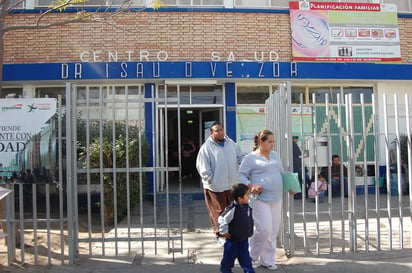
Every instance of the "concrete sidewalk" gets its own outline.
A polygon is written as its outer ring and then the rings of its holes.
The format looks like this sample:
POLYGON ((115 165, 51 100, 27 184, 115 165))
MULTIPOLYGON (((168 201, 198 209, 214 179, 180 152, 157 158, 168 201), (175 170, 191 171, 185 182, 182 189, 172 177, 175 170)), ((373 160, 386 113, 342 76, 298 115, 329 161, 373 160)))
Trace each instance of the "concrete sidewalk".
MULTIPOLYGON (((209 232, 197 232, 184 235, 189 247, 183 254, 175 254, 173 262, 173 255, 165 253, 161 248, 156 256, 151 254, 143 256, 136 254, 130 256, 102 257, 96 257, 90 258, 84 255, 76 261, 75 265, 31 266, 11 265, 7 267, 0 267, 0 272, 16 272, 67 273, 71 272, 82 273, 127 273, 135 272, 158 273, 166 272, 193 273, 219 272, 219 265, 223 248, 217 246, 209 232), (189 252, 194 249, 197 252, 189 252)), ((349 272, 380 273, 412 273, 412 250, 381 252, 335 254, 316 256, 295 256, 288 259, 278 248, 277 259, 279 273, 290 272, 298 273, 317 272, 340 272, 345 273, 349 272)), ((261 267, 257 267, 255 272, 260 273, 271 271, 261 267)), ((233 273, 240 273, 244 271, 236 264, 233 273)))

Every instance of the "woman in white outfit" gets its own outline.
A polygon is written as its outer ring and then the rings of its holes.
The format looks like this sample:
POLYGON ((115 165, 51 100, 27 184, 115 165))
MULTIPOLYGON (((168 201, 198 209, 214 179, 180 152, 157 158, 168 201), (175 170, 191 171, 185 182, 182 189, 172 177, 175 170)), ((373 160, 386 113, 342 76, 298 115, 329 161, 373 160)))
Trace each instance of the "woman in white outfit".
MULTIPOLYGON (((255 230, 253 235, 250 240, 250 255, 254 264, 259 264, 271 270, 276 270, 277 268, 275 261, 277 238, 279 230, 281 217, 281 210, 283 187, 281 175, 284 171, 281 159, 276 152, 273 151, 274 145, 274 134, 268 130, 263 130, 256 135, 254 139, 255 144, 252 152, 243 159, 238 174, 239 181, 247 185, 252 193, 257 195, 256 199, 253 205, 253 217, 255 225, 255 230)), ((295 194, 291 190, 290 194, 295 194)))

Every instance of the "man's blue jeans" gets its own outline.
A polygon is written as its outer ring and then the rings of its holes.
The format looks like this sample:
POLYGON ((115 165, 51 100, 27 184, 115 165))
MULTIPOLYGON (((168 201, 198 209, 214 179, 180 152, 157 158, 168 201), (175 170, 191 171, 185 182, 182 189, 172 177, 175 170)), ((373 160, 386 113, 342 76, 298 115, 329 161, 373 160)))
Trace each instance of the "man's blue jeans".
MULTIPOLYGON (((332 197, 339 197, 341 194, 341 184, 340 179, 332 179, 332 197)), ((345 176, 344 181, 344 197, 347 197, 348 195, 348 188, 347 179, 345 176)))

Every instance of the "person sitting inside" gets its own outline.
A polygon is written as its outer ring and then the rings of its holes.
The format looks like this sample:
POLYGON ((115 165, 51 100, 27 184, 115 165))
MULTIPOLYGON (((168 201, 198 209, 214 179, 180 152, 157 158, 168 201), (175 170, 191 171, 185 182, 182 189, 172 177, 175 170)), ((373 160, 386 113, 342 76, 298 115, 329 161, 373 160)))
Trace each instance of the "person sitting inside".
MULTIPOLYGON (((331 180, 330 178, 332 189, 332 197, 339 197, 341 193, 341 176, 342 178, 341 171, 341 165, 340 158, 337 154, 332 156, 331 175, 331 180)), ((344 196, 347 197, 348 195, 347 174, 347 169, 344 165, 342 166, 343 172, 343 176, 344 182, 343 180, 344 188, 344 196)), ((327 176, 322 175, 325 177, 327 176)))
POLYGON ((323 174, 319 174, 317 184, 315 181, 311 182, 311 185, 309 189, 308 190, 308 198, 313 198, 313 200, 314 202, 317 195, 318 197, 318 202, 321 203, 322 203, 324 199, 327 195, 328 193, 328 189, 327 182, 323 176, 321 175, 323 174), (316 190, 316 183, 317 185, 318 190, 316 190))

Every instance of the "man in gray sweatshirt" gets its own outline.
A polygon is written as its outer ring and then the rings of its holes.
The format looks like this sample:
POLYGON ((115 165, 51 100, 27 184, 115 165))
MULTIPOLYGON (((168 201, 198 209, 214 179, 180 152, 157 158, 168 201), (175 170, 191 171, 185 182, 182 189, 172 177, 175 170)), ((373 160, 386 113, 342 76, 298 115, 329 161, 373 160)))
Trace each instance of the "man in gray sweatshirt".
POLYGON ((210 135, 205 142, 200 148, 196 162, 196 167, 202 180, 206 206, 208 210, 211 223, 213 230, 216 235, 218 242, 225 242, 219 239, 218 217, 233 200, 231 193, 231 188, 234 184, 238 183, 237 176, 238 167, 244 156, 239 146, 225 134, 223 127, 219 122, 214 122, 210 128, 210 135))

